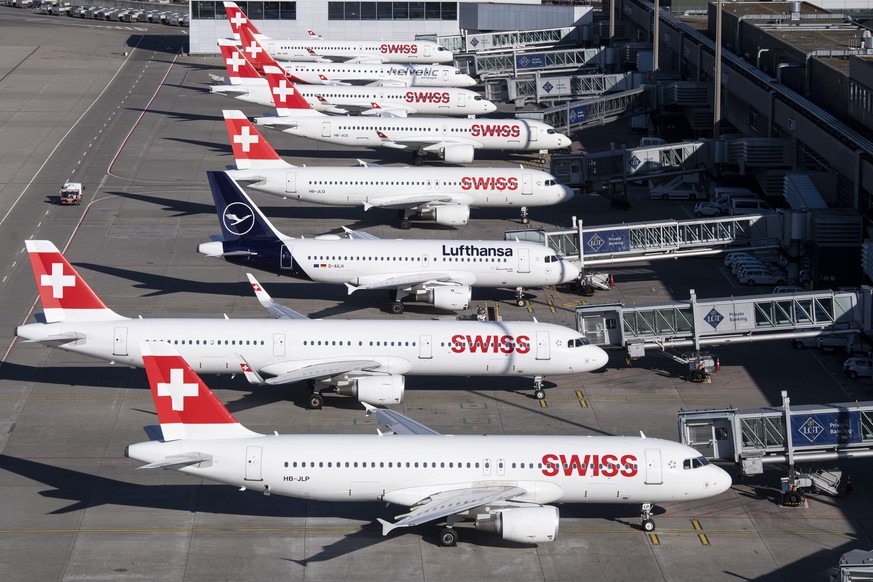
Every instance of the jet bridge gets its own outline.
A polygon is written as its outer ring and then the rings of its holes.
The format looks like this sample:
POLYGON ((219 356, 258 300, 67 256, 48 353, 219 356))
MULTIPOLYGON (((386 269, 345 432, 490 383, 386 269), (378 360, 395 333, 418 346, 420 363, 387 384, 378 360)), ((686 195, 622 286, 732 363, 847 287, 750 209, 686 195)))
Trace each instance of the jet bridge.
POLYGON ((492 101, 515 101, 517 106, 525 102, 534 102, 576 99, 602 95, 603 93, 621 91, 641 86, 643 77, 641 73, 630 72, 611 74, 571 75, 557 76, 540 76, 538 70, 533 77, 492 77, 485 80, 485 98, 492 101))
POLYGON ((584 100, 576 101, 548 108, 538 112, 517 112, 516 117, 540 120, 558 129, 563 129, 565 133, 587 126, 604 124, 617 118, 647 111, 646 96, 646 88, 638 87, 625 91, 606 94, 584 100))
POLYGON ((604 47, 595 48, 538 50, 521 50, 514 48, 510 50, 494 51, 459 56, 455 59, 459 64, 459 68, 464 69, 470 74, 478 76, 484 80, 490 77, 510 75, 514 77, 521 75, 532 75, 538 72, 579 71, 584 69, 601 70, 606 68, 607 53, 604 47))
POLYGON ((725 246, 730 245, 734 251, 754 246, 756 250, 776 247, 781 233, 781 214, 769 214, 617 224, 583 228, 582 223, 573 218, 574 229, 553 231, 522 229, 505 231, 505 240, 528 240, 545 244, 569 260, 581 262, 583 267, 608 265, 615 263, 720 253, 725 246))
MULTIPOLYGON (((740 465, 744 475, 761 475, 765 464, 788 464, 791 468, 796 463, 836 461, 842 459, 873 456, 873 401, 813 405, 791 406, 787 394, 782 391, 783 406, 748 409, 727 408, 683 411, 678 412, 678 423, 681 442, 696 449, 709 459, 728 460, 740 465)), ((809 473, 814 487, 831 493, 836 484, 828 481, 822 473, 809 473)))
POLYGON ((647 348, 662 351, 674 348, 688 348, 697 352, 705 346, 835 335, 850 335, 870 328, 871 295, 873 288, 863 288, 857 292, 812 291, 793 294, 772 294, 699 300, 692 289, 689 301, 664 304, 627 306, 620 303, 585 305, 576 308, 577 329, 594 345, 626 348, 630 358, 643 357, 647 348))

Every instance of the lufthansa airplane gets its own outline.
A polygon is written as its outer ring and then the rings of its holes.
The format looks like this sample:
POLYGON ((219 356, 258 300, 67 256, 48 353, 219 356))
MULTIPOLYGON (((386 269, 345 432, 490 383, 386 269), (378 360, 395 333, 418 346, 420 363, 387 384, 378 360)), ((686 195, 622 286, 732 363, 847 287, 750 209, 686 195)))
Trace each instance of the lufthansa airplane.
POLYGON ((416 163, 420 163, 427 152, 435 153, 448 163, 461 164, 473 162, 476 149, 534 152, 564 148, 571 144, 570 139, 557 131, 551 126, 535 120, 517 119, 465 119, 438 117, 395 118, 334 117, 314 111, 281 69, 267 65, 264 72, 272 92, 277 112, 277 116, 257 118, 256 124, 274 127, 289 134, 345 146, 370 147, 383 147, 408 150, 414 152, 416 163))
POLYGON ((471 207, 510 208, 520 208, 522 223, 529 223, 528 208, 558 204, 570 200, 574 195, 573 190, 559 183, 552 174, 518 165, 500 168, 423 166, 416 168, 405 166, 383 166, 361 162, 359 166, 341 167, 297 167, 283 161, 263 136, 241 111, 225 111, 224 117, 237 168, 228 172, 231 177, 252 189, 288 199, 333 206, 363 206, 365 210, 380 208, 397 210, 401 228, 411 228, 411 218, 433 220, 439 225, 454 226, 467 224, 471 207))
POLYGON ((193 476, 259 492, 327 502, 388 502, 405 508, 391 521, 379 518, 384 536, 396 529, 438 521, 444 523, 438 537, 441 546, 454 546, 458 539, 457 523, 470 519, 477 529, 493 532, 510 542, 533 544, 555 541, 559 528, 559 503, 640 504, 643 531, 654 531, 653 503, 698 501, 724 493, 732 486, 730 474, 710 463, 698 451, 681 444, 657 438, 614 436, 502 435, 443 435, 399 413, 365 404, 366 410, 391 432, 372 434, 258 434, 241 425, 172 346, 161 342, 144 344, 141 349, 161 431, 147 431, 152 440, 127 446, 125 456, 145 463, 144 469, 174 469, 193 476))
MULTIPOLYGON (((297 88, 309 104, 317 111, 344 115, 353 111, 363 115, 405 117, 409 115, 436 115, 473 116, 487 114, 496 111, 496 105, 473 91, 454 87, 426 88, 379 86, 343 86, 319 84, 315 85, 298 84, 297 88)), ((267 82, 244 57, 235 44, 222 38, 218 41, 230 83, 210 86, 210 92, 232 97, 243 101, 273 108, 274 102, 267 82)))
POLYGON ((235 181, 225 172, 207 172, 222 232, 222 238, 198 245, 198 252, 210 257, 223 257, 229 262, 250 268, 317 282, 347 285, 350 294, 359 289, 386 289, 393 292, 395 299, 390 305, 391 313, 400 314, 404 309, 403 300, 423 301, 445 310, 462 310, 468 308, 472 287, 515 287, 519 304, 524 306, 523 289, 568 283, 580 277, 580 268, 562 257, 545 245, 528 241, 429 239, 380 239, 370 234, 346 229, 348 238, 332 235, 322 235, 311 238, 291 238, 279 232, 235 181))
POLYGON ((419 40, 411 41, 394 41, 390 40, 370 41, 357 40, 339 41, 327 41, 310 34, 306 40, 275 40, 261 34, 235 2, 224 2, 225 10, 234 35, 238 37, 242 28, 247 28, 252 35, 259 39, 265 48, 277 57, 292 61, 317 61, 340 60, 350 63, 450 63, 453 59, 453 53, 435 42, 419 40))
MULTIPOLYGON (((473 78, 461 72, 457 67, 435 64, 379 63, 328 63, 306 62, 283 62, 284 69, 301 82, 311 84, 368 83, 372 85, 462 87, 473 86, 477 84, 473 78)), ((240 33, 243 53, 259 72, 266 66, 276 63, 259 41, 245 28, 241 28, 240 33)))
POLYGON ((406 375, 505 376, 534 377, 537 397, 543 397, 542 376, 593 371, 606 365, 608 355, 573 329, 537 322, 416 320, 398 321, 376 320, 311 320, 279 304, 270 304, 271 319, 190 318, 127 318, 108 308, 49 240, 26 240, 26 245, 44 312, 35 322, 17 327, 16 334, 20 338, 115 363, 142 367, 141 341, 167 341, 200 373, 223 374, 244 373, 250 383, 276 385, 310 380, 309 408, 320 408, 323 403, 322 391, 332 390, 374 404, 390 404, 402 401, 406 375))

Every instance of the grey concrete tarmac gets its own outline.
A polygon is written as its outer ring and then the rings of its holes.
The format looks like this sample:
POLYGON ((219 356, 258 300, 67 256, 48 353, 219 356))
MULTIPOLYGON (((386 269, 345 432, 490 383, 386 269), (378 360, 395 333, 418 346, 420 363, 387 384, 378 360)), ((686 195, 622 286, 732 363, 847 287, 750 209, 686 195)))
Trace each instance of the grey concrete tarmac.
MULTIPOLYGON (((22 240, 47 237, 62 248, 108 305, 124 315, 265 317, 238 267, 199 256, 193 249, 219 229, 203 172, 233 164, 220 110, 239 109, 254 117, 264 110, 207 93, 208 73, 223 74, 218 59, 179 56, 185 30, 147 24, 128 27, 0 8, 0 325, 9 332, 0 341, 0 575, 4 580, 145 579, 178 580, 336 580, 341 579, 454 580, 820 580, 845 550, 871 546, 870 470, 861 460, 850 465, 857 493, 840 499, 812 496, 805 508, 785 509, 774 503, 778 472, 736 483, 731 491, 707 501, 665 505, 657 516, 656 539, 639 531, 638 506, 563 505, 560 536, 554 543, 531 546, 503 542, 494 535, 464 527, 458 548, 438 548, 435 527, 420 527, 383 538, 374 518, 392 516, 398 509, 380 504, 326 504, 243 492, 169 471, 136 471, 137 463, 122 457, 125 445, 146 439, 141 427, 156 422, 144 373, 13 340, 13 326, 31 320, 36 293, 22 240), (52 200, 62 182, 73 177, 87 185, 82 207, 58 207, 52 200), (137 47, 124 56, 123 43, 137 47)), ((781 389, 789 390, 795 404, 865 399, 870 387, 839 377, 839 357, 776 344, 719 348, 722 370, 709 385, 685 383, 681 366, 652 354, 628 367, 618 352, 602 372, 550 378, 544 403, 532 399, 529 380, 411 377, 401 411, 439 431, 458 434, 638 434, 675 439, 678 409, 777 405, 781 389)), ((692 287, 703 297, 748 293, 727 275, 717 259, 690 259, 682 262, 640 263, 615 268, 616 288, 587 299, 550 289, 531 291, 530 307, 515 307, 510 290, 475 290, 473 305, 497 305, 506 320, 532 317, 574 327, 573 308, 582 301, 644 303, 685 299, 692 287)), ((289 433, 371 433, 375 428, 352 399, 328 396, 324 410, 306 411, 302 386, 253 389, 240 378, 208 377, 207 381, 241 422, 255 431, 289 433)), ((288 203, 255 192, 254 197, 284 233, 312 235, 351 226, 385 237, 500 238, 506 228, 521 228, 515 211, 475 211, 472 224, 457 229, 421 224, 409 232, 397 229, 392 215, 288 203)), ((343 289, 261 275, 260 279, 277 300, 312 317, 385 318, 383 293, 347 295, 343 289)), ((566 206, 533 210, 534 227, 568 226, 573 214, 591 225, 688 216, 688 203, 651 201, 632 191, 630 211, 614 211, 601 196, 580 196, 566 206)), ((338 148, 270 132, 267 139, 292 163, 324 166, 353 164, 356 158, 383 163, 407 163, 403 153, 338 148)), ((589 151, 605 148, 619 130, 609 126, 575 136, 589 151)), ((403 318, 454 317, 422 305, 411 305, 403 318)), ((530 159, 490 153, 475 163, 496 166, 530 159)))

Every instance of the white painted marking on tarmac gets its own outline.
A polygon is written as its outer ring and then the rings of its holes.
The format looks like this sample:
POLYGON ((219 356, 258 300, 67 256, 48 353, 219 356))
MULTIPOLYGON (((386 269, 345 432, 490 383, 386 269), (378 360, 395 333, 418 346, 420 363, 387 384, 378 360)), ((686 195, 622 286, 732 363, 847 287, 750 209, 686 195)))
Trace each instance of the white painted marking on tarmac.
POLYGON ((39 229, 41 225, 41 220, 36 226, 37 229, 39 229))
POLYGON ((2 281, 4 284, 7 279, 7 276, 4 276, 2 280, 2 281))

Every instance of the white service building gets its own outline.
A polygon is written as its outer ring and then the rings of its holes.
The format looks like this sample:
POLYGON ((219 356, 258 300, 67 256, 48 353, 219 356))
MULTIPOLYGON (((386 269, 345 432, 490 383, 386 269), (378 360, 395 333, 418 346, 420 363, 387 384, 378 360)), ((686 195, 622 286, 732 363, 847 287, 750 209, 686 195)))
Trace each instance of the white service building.
MULTIPOLYGON (((279 39, 306 39, 308 28, 330 40, 412 40, 417 35, 457 35, 464 29, 476 31, 523 30, 572 26, 592 9, 588 5, 541 5, 539 0, 491 0, 481 3, 476 1, 466 2, 422 1, 412 2, 324 0, 280 0, 271 2, 259 1, 240 1, 236 2, 264 35, 279 39)), ((190 54, 218 54, 216 39, 232 36, 222 0, 190 0, 190 54)))

